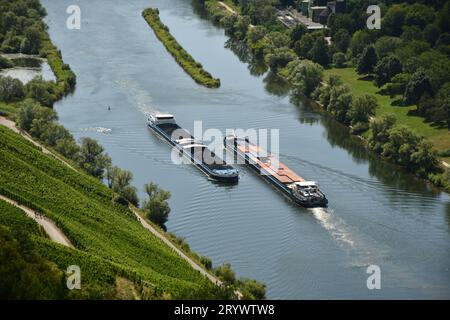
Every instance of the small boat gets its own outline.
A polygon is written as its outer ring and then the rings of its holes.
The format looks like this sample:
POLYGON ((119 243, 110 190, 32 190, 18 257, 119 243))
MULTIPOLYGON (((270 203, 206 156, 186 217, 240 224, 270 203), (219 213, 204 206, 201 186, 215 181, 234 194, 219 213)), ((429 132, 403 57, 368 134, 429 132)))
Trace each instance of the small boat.
POLYGON ((229 165, 221 158, 208 149, 203 143, 192 136, 185 130, 176 124, 175 120, 173 115, 158 113, 159 114, 150 115, 147 121, 148 128, 149 128, 156 133, 173 146, 192 163, 194 164, 205 174, 212 180, 224 182, 237 182, 239 178, 239 174, 238 170, 229 165))
POLYGON ((310 208, 315 207, 326 207, 329 202, 319 188, 316 182, 312 181, 307 181, 295 173, 284 164, 280 162, 271 154, 267 152, 260 147, 251 143, 248 138, 241 138, 234 135, 231 135, 224 138, 224 144, 226 149, 241 158, 247 164, 264 178, 296 203, 304 207, 310 208))

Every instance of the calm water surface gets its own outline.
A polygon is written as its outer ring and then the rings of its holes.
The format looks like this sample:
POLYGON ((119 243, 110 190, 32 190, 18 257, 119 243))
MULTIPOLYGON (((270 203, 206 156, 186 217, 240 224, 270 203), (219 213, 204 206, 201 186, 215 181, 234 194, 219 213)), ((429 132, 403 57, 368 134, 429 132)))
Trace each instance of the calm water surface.
POLYGON ((230 261, 239 276, 255 278, 268 284, 268 298, 450 298, 450 208, 448 195, 434 191, 424 183, 371 156, 340 127, 322 115, 306 107, 293 105, 288 97, 279 95, 283 88, 264 76, 255 76, 255 68, 243 63, 233 51, 225 47, 227 39, 223 32, 201 17, 188 0, 126 1, 77 1, 82 13, 82 30, 66 29, 66 8, 74 2, 44 0, 51 37, 79 78, 75 93, 55 105, 61 121, 76 137, 89 136, 99 140, 117 165, 134 172, 134 184, 141 189, 144 183, 153 181, 172 192, 170 217, 168 229, 186 238, 193 249, 212 258, 216 264, 230 261), (203 128, 279 128, 281 160, 304 177, 318 181, 330 202, 328 210, 308 210, 295 206, 246 168, 240 168, 241 178, 237 186, 215 185, 193 167, 172 165, 169 146, 145 128, 145 113, 155 110, 173 113, 181 126, 193 131, 194 120, 203 120, 203 128), (154 35, 141 16, 141 11, 149 6, 159 8, 161 18, 178 40, 205 68, 222 81, 221 89, 208 89, 195 84, 174 61, 154 35), (368 290, 366 286, 366 268, 373 263, 381 267, 381 290, 368 290))

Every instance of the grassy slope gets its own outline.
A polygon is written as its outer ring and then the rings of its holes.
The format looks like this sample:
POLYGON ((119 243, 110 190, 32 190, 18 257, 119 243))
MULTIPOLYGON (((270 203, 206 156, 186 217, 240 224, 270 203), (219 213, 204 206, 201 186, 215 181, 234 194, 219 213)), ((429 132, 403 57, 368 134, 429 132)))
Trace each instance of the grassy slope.
POLYGON ((157 37, 182 68, 198 83, 207 87, 215 88, 220 86, 220 80, 212 77, 208 72, 204 70, 200 63, 196 62, 176 40, 170 33, 168 28, 160 21, 158 11, 150 8, 143 11, 142 15, 154 32, 157 37))
MULTIPOLYGON (((378 93, 380 89, 373 84, 373 82, 360 79, 354 68, 346 68, 338 69, 334 68, 332 69, 325 70, 325 75, 336 75, 341 77, 345 84, 347 84, 354 95, 371 94, 375 96, 380 106, 377 110, 377 115, 380 115, 388 113, 394 114, 397 118, 397 123, 406 125, 412 129, 417 133, 425 137, 435 146, 438 151, 442 151, 450 149, 450 132, 446 129, 439 129, 425 122, 422 117, 408 115, 408 110, 414 110, 415 106, 404 107, 400 106, 393 106, 392 103, 401 97, 392 98, 387 95, 382 95, 378 93)), ((449 161, 449 158, 443 160, 449 161)))
MULTIPOLYGON (((54 159, 43 154, 18 135, 0 126, 0 185, 3 190, 17 195, 39 209, 56 222, 78 248, 99 259, 108 261, 124 270, 133 270, 133 275, 152 284, 161 292, 168 292, 174 297, 211 285, 208 281, 155 237, 142 227, 127 208, 111 205, 111 191, 99 181, 81 172, 75 172, 54 159)), ((53 262, 63 260, 49 250, 42 249, 53 262)))

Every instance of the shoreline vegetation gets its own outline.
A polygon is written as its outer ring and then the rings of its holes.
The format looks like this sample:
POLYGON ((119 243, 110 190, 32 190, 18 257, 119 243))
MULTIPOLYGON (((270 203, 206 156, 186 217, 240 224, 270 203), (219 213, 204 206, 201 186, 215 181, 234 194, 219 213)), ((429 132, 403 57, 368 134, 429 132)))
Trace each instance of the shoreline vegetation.
POLYGON ((208 71, 204 70, 203 66, 192 57, 176 40, 171 34, 168 27, 162 23, 159 17, 159 9, 148 8, 142 12, 142 16, 153 30, 156 36, 162 43, 175 60, 192 79, 199 84, 209 88, 216 88, 220 87, 220 80, 213 77, 208 71))
MULTIPOLYGON (((219 278, 225 284, 219 287, 203 276, 184 259, 146 230, 135 217, 131 208, 140 206, 137 190, 131 183, 133 179, 132 173, 112 165, 112 160, 96 140, 84 137, 79 144, 69 131, 57 122, 58 116, 52 107, 55 102, 75 89, 76 77, 68 65, 63 62, 61 52, 52 43, 42 18, 47 14, 38 0, 26 3, 30 6, 24 18, 31 27, 21 33, 15 24, 16 11, 26 5, 24 0, 0 0, 0 5, 5 11, 0 13, 8 15, 14 23, 0 30, 0 53, 34 55, 46 58, 55 75, 56 81, 45 81, 38 76, 24 86, 19 80, 8 77, 0 77, 0 115, 15 121, 16 125, 0 125, 0 193, 50 218, 74 244, 75 248, 67 248, 52 242, 33 220, 25 216, 24 212, 0 200, 0 234, 1 250, 14 257, 0 263, 9 268, 0 273, 0 297, 14 299, 237 299, 236 291, 242 293, 244 299, 265 299, 265 285, 254 280, 242 278, 237 279, 229 263, 213 268, 211 260, 192 251, 183 239, 165 231, 164 223, 170 211, 167 201, 171 194, 154 184, 144 186, 149 191, 140 211, 149 223, 208 272, 219 278), (83 273, 81 290, 69 291, 65 286, 65 271, 68 265, 79 265, 83 273), (45 290, 38 284, 44 280, 49 282, 45 290)), ((12 67, 12 62, 0 55, 0 69, 12 67)))
POLYGON ((222 27, 231 40, 239 43, 248 50, 250 64, 263 63, 269 73, 288 82, 292 98, 313 102, 332 118, 349 129, 350 134, 359 138, 370 152, 450 192, 450 169, 444 161, 450 159, 450 119, 445 116, 450 88, 449 75, 446 71, 450 66, 449 60, 444 55, 448 43, 445 31, 448 26, 440 22, 450 10, 450 4, 445 5, 441 13, 427 7, 428 14, 425 21, 408 20, 405 16, 424 10, 424 5, 390 5, 382 23, 389 24, 393 14, 403 15, 403 24, 413 24, 401 35, 402 26, 385 29, 386 35, 381 32, 365 30, 365 9, 363 1, 357 1, 347 8, 348 12, 330 16, 328 23, 331 27, 322 31, 308 31, 302 24, 289 28, 282 26, 276 17, 276 9, 282 7, 281 2, 266 0, 250 0, 246 1, 232 0, 196 0, 212 22, 222 27), (412 39, 417 32, 415 24, 430 24, 426 29, 434 30, 434 37, 431 41, 426 32, 421 36, 434 45, 434 49, 423 40, 412 39), (433 63, 434 75, 418 67, 419 62, 424 65, 433 63), (362 20, 351 22, 351 17, 360 14, 362 20), (331 36, 331 40, 324 39, 331 36))

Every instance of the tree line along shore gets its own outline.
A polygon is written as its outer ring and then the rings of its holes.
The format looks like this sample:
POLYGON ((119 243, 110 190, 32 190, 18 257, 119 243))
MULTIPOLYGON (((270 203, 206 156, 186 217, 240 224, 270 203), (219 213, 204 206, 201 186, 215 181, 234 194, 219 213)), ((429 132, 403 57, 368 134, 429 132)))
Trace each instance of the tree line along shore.
POLYGON ((366 0, 347 1, 346 12, 330 15, 325 30, 311 31, 301 24, 286 28, 277 18, 277 10, 298 5, 298 1, 288 0, 195 0, 196 5, 204 9, 211 20, 223 28, 230 39, 246 49, 250 56, 249 63, 262 65, 269 71, 268 76, 281 78, 289 83, 291 96, 302 99, 312 99, 319 103, 323 109, 337 121, 349 127, 351 133, 361 137, 371 151, 440 187, 450 190, 450 170, 440 162, 450 160, 450 23, 450 1, 430 1, 412 4, 386 0, 379 2, 382 12, 382 30, 369 30, 366 26, 366 0))
MULTIPOLYGON (((132 184, 133 174, 113 165, 112 160, 97 141, 86 137, 78 143, 68 130, 57 122, 58 117, 52 106, 58 100, 75 89, 76 77, 68 65, 63 62, 61 53, 52 43, 43 20, 46 12, 38 0, 0 0, 0 54, 20 54, 45 56, 55 75, 57 81, 46 81, 39 76, 24 85, 19 80, 0 76, 0 116, 14 120, 22 135, 0 125, 0 194, 51 219, 68 238, 75 248, 64 247, 51 241, 33 220, 28 217, 19 209, 0 199, 0 239, 2 256, 0 275, 0 297, 10 299, 236 299, 236 289, 247 299, 265 299, 265 285, 251 279, 237 278, 229 263, 213 268, 212 261, 193 252, 183 238, 164 232, 170 210, 167 201, 171 194, 151 182, 144 186, 148 197, 142 200, 137 197, 137 190, 132 184), (149 223, 206 270, 221 280, 224 285, 218 286, 196 271, 170 248, 142 227, 132 211, 141 206, 140 213, 149 223), (83 283, 80 290, 69 291, 65 284, 67 266, 75 264, 81 267, 83 283), (51 154, 43 153, 39 145, 44 146, 51 154), (24 134, 36 143, 24 139, 24 134)), ((15 63, 9 59, 0 56, 0 69, 12 68, 15 63)))

